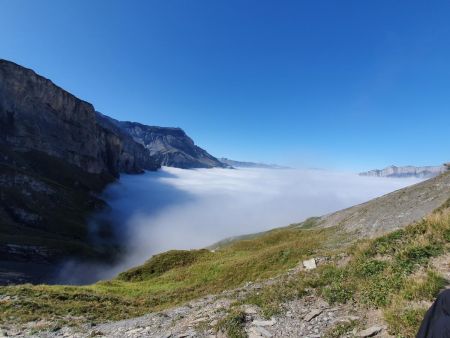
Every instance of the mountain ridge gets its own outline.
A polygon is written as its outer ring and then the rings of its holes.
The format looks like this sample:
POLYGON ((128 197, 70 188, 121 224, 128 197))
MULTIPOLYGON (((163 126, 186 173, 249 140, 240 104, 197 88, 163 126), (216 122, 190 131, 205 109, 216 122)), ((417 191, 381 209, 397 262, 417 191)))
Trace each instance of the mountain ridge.
POLYGON ((365 172, 358 173, 361 176, 386 177, 395 177, 399 178, 408 177, 425 178, 429 178, 434 177, 440 174, 445 172, 448 168, 444 165, 438 166, 424 166, 420 167, 408 165, 409 166, 398 166, 392 165, 383 169, 376 169, 365 172))
POLYGON ((277 165, 278 164, 270 164, 258 162, 240 161, 234 160, 227 158, 221 157, 223 158, 219 158, 219 161, 229 166, 239 168, 253 168, 274 169, 289 169, 289 167, 277 165))
MULTIPOLYGON (((0 284, 17 281, 48 282, 53 278, 49 272, 46 277, 41 273, 65 259, 102 260, 110 261, 119 254, 115 236, 110 225, 104 223, 97 232, 89 228, 88 219, 91 213, 108 208, 106 204, 99 196, 108 184, 118 179, 121 173, 134 174, 160 169, 161 164, 179 166, 184 168, 201 167, 201 160, 210 161, 208 167, 223 165, 204 150, 195 146, 193 141, 180 129, 166 128, 158 129, 162 133, 175 130, 183 135, 177 138, 178 146, 191 150, 191 157, 181 157, 183 161, 166 161, 164 155, 149 152, 148 143, 137 141, 135 135, 131 135, 122 123, 97 112, 92 104, 82 100, 30 69, 0 58, 0 284), (106 243, 110 244, 90 245, 94 242, 106 243)), ((171 153, 176 153, 172 143, 171 153)), ((164 147, 159 147, 161 152, 165 151, 164 147)))

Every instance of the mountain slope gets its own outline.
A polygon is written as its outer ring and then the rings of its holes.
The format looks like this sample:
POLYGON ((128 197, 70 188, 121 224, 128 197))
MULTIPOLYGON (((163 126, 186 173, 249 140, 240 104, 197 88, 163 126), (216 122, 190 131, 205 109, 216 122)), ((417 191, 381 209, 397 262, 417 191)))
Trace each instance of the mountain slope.
POLYGON ((147 148, 151 156, 157 158, 160 164, 164 166, 169 166, 187 169, 192 168, 202 168, 225 167, 227 166, 221 162, 203 149, 195 145, 192 139, 188 137, 182 129, 178 128, 169 128, 165 127, 149 126, 134 122, 119 122, 120 127, 132 136, 134 140, 147 148))
MULTIPOLYGON (((99 123, 93 105, 79 99, 31 70, 5 60, 0 60, 0 284, 15 281, 49 281, 52 269, 63 259, 70 257, 89 260, 100 259, 111 259, 114 255, 115 248, 89 244, 97 234, 88 229, 87 218, 90 213, 104 207, 105 203, 97 197, 106 185, 116 179, 121 172, 139 173, 145 170, 156 170, 160 166, 143 146, 133 141, 131 137, 120 134, 107 125, 99 123)), ((108 233, 106 224, 102 236, 108 233)))
POLYGON ((275 169, 287 169, 287 167, 281 166, 274 164, 259 163, 251 162, 237 161, 226 158, 220 158, 219 160, 223 163, 229 166, 237 168, 241 167, 242 168, 256 168, 275 169))
POLYGON ((330 227, 338 224, 349 231, 358 231, 362 237, 380 235, 390 231, 395 230, 420 219, 430 213, 445 202, 450 196, 450 171, 441 175, 417 184, 402 189, 380 197, 359 205, 321 217, 316 220, 316 225, 323 227, 330 227))
POLYGON ((0 61, 0 284, 29 281, 36 282, 51 281, 59 263, 68 259, 97 260, 113 260, 120 245, 108 224, 103 224, 97 232, 89 228, 87 220, 91 213, 107 206, 98 196, 106 185, 117 179, 121 173, 136 174, 148 170, 157 170, 162 164, 184 168, 197 168, 224 167, 222 163, 197 146, 181 129, 152 127, 130 122, 119 122, 96 111, 90 103, 83 101, 31 70, 5 60, 0 61))
POLYGON ((395 166, 390 166, 381 170, 377 169, 364 172, 358 174, 362 176, 387 177, 407 177, 426 178, 430 178, 438 175, 446 171, 448 169, 444 166, 427 166, 423 167, 407 166, 403 166, 399 167, 395 166))
MULTIPOLYGON (((446 285, 441 273, 450 273, 444 267, 438 272, 433 268, 446 259, 450 241, 450 199, 439 204, 444 195, 449 196, 450 173, 436 178, 334 214, 348 216, 344 218, 325 216, 227 243, 215 250, 171 251, 154 256, 142 265, 122 273, 115 279, 84 287, 42 286, 20 286, 0 289, 7 301, 0 302, 0 310, 7 314, 2 322, 11 325, 45 318, 51 322, 67 322, 67 316, 77 315, 84 334, 93 334, 91 323, 129 318, 199 299, 188 305, 163 313, 97 326, 98 330, 106 335, 139 337, 144 334, 150 336, 166 333, 208 335, 220 330, 232 337, 244 337, 265 318, 276 317, 264 328, 275 336, 302 336, 311 334, 320 329, 338 333, 364 329, 375 323, 383 328, 386 324, 391 334, 412 337, 424 310, 424 301, 432 300, 440 289, 446 285), (395 226, 379 226, 375 232, 371 221, 363 222, 348 211, 365 209, 368 215, 384 210, 388 211, 390 219, 398 218, 415 203, 416 197, 421 214, 412 214, 415 222, 389 233, 395 226), (304 319, 319 306, 323 312, 334 311, 356 319, 346 319, 342 328, 337 321, 304 319), (400 196, 409 200, 399 203, 399 210, 385 209, 385 205, 400 196), (313 257, 319 268, 306 271, 302 266, 303 261, 313 257), (368 240, 364 236, 381 232, 387 233, 380 237, 368 240), (427 216, 429 202, 437 206, 436 210, 427 216), (30 309, 37 309, 40 313, 34 314, 30 309), (251 312, 246 312, 248 305, 252 307, 251 312), (213 311, 220 306, 221 311, 213 311)), ((322 315, 320 310, 311 317, 322 315)))

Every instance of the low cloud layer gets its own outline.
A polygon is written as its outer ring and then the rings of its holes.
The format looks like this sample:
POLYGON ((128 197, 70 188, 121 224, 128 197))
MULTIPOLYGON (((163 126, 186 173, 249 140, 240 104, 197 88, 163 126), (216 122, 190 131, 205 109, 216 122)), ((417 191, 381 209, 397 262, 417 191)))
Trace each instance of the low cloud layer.
MULTIPOLYGON (((164 168, 158 172, 150 172, 143 175, 123 175, 118 183, 112 185, 104 192, 104 197, 112 208, 110 212, 99 216, 108 218, 113 222, 130 253, 118 264, 113 267, 103 267, 74 263, 66 265, 62 273, 64 282, 73 282, 92 281, 102 278, 110 278, 122 270, 142 263, 153 254, 171 249, 189 249, 207 246, 227 237, 256 232, 301 221, 312 216, 318 216, 363 202, 381 195, 418 182, 418 179, 401 179, 362 177, 354 174, 333 172, 319 170, 269 169, 210 169, 186 170, 171 168, 164 168), (67 278, 67 271, 75 278, 67 278), (83 280, 76 276, 84 276, 83 280)), ((95 228, 96 216, 92 222, 95 228)))

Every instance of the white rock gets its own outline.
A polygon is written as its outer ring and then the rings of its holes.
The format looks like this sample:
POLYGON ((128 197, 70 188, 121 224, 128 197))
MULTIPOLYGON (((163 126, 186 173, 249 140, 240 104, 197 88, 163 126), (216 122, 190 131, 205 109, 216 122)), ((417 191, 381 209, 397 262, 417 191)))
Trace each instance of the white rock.
POLYGON ((191 322, 194 324, 195 324, 206 321, 209 319, 205 317, 201 317, 201 318, 196 319, 193 321, 191 322))
POLYGON ((316 268, 317 267, 315 258, 311 258, 311 259, 303 261, 303 265, 306 270, 312 270, 316 268))
POLYGON ((244 309, 244 313, 248 315, 252 315, 257 314, 257 309, 251 306, 246 306, 244 309))
POLYGON ((270 320, 266 321, 254 320, 252 323, 252 324, 260 327, 263 326, 273 326, 276 322, 277 321, 273 318, 270 320))
POLYGON ((251 328, 250 328, 248 337, 250 338, 263 337, 269 338, 273 336, 269 331, 262 327, 253 327, 251 328))
POLYGON ((320 309, 317 309, 313 310, 307 314, 304 318, 304 320, 309 322, 310 321, 314 318, 321 314, 322 312, 322 310, 320 309))
POLYGON ((380 326, 373 326, 357 333, 356 336, 359 337, 369 337, 373 336, 377 334, 384 329, 380 326))

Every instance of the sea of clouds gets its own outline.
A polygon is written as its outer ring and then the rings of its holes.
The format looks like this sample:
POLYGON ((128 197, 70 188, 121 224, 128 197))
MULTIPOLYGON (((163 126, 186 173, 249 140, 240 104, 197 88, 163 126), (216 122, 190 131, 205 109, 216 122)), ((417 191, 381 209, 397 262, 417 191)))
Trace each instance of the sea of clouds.
POLYGON ((148 172, 142 175, 122 175, 118 182, 109 186, 102 196, 112 208, 108 211, 94 216, 91 223, 94 230, 100 220, 106 219, 115 225, 116 232, 127 249, 127 253, 120 262, 112 266, 100 266, 75 262, 68 263, 63 267, 59 282, 72 283, 86 283, 114 276, 125 269, 142 263, 154 254, 171 249, 190 249, 208 246, 227 237, 257 232, 302 221, 311 216, 318 216, 345 208, 418 182, 416 178, 380 178, 359 176, 355 174, 322 170, 276 169, 207 169, 187 170, 165 167, 157 172, 148 172))

